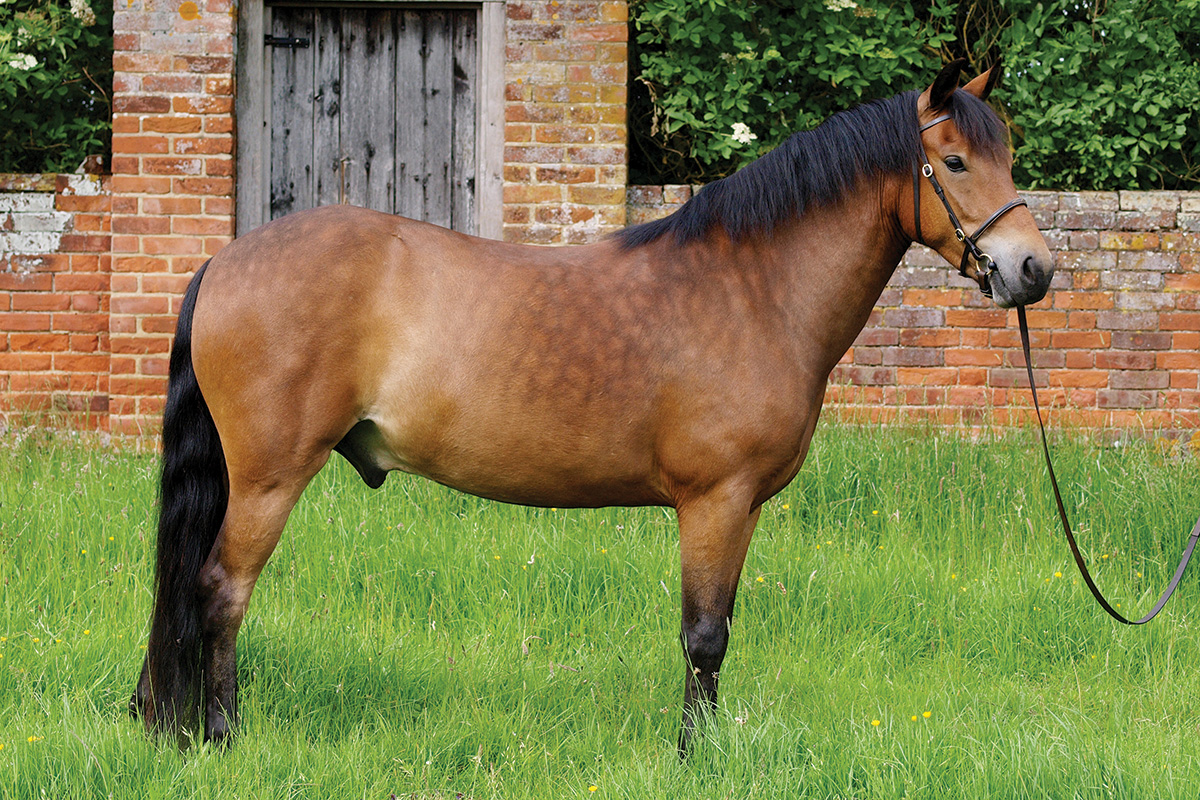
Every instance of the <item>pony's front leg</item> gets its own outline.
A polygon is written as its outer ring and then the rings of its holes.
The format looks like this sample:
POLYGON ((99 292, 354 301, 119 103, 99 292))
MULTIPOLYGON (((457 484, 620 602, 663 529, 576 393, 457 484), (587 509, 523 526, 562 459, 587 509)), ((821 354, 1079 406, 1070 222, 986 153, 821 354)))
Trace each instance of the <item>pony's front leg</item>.
POLYGON ((685 757, 691 736, 703 717, 716 709, 719 672, 726 652, 737 586, 749 543, 761 509, 750 504, 739 491, 711 492, 677 508, 681 541, 682 612, 681 638, 686 664, 682 728, 678 744, 680 757, 685 757))

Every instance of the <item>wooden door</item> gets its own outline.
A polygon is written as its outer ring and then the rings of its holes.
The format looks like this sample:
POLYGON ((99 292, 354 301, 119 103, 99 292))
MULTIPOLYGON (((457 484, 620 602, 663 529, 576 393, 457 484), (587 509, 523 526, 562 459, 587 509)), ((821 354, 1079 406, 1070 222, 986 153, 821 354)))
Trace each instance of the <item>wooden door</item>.
POLYGON ((472 8, 438 8, 275 6, 271 11, 266 58, 270 61, 269 136, 269 218, 320 205, 347 203, 427 221, 467 233, 477 233, 476 200, 477 11, 472 8))

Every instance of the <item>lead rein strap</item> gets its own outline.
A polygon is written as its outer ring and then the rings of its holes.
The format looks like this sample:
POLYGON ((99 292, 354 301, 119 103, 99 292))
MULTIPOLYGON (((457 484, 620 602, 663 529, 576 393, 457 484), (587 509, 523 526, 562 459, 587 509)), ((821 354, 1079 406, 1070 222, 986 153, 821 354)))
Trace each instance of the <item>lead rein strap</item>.
POLYGON ((1200 534, 1200 519, 1197 520, 1172 579, 1150 612, 1140 619, 1130 620, 1114 609, 1102 594, 1089 573, 1072 531, 1052 465, 1045 426, 1040 411, 1031 361, 1030 339, 1024 306, 1017 306, 1020 333, 1034 406, 1041 433, 1042 448, 1061 523, 1077 566, 1088 587, 1102 608, 1117 621, 1127 625, 1138 625, 1145 624, 1158 615, 1177 587, 1186 569, 1200 534))

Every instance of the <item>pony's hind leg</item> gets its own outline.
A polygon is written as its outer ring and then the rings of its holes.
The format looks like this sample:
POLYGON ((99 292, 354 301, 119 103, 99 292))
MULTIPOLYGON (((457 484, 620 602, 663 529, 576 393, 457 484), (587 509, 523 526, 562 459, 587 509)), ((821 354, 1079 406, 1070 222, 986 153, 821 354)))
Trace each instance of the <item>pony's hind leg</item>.
POLYGON ((198 584, 205 698, 204 736, 206 741, 224 742, 233 731, 237 721, 236 639, 258 577, 278 542, 289 514, 308 482, 328 457, 328 452, 323 458, 284 481, 267 484, 240 479, 231 468, 229 504, 224 523, 211 552, 200 573, 198 584))
POLYGON ((683 757, 696 727, 708 713, 716 709, 719 672, 726 652, 738 582, 749 544, 761 509, 741 501, 737 494, 713 492, 678 509, 681 545, 682 616, 681 641, 687 663, 679 753, 683 757))

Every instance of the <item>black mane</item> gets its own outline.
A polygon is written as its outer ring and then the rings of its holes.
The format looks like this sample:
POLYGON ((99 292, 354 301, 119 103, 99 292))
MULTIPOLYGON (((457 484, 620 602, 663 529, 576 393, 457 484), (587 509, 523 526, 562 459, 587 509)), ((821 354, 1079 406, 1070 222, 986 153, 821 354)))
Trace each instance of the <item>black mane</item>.
MULTIPOLYGON (((832 203, 854 188, 863 176, 882 174, 908 174, 921 152, 917 115, 918 92, 911 91, 886 99, 873 101, 836 114, 812 130, 791 135, 781 146, 729 176, 709 184, 671 216, 618 231, 616 237, 625 249, 647 244, 671 232, 679 245, 704 238, 714 225, 720 224, 735 242, 755 232, 768 232, 779 224, 804 213, 807 208, 832 203)), ((956 90, 945 108, 972 149, 991 154, 1005 147, 1004 125, 987 105, 969 93, 956 90)))

